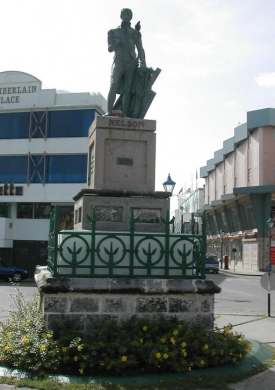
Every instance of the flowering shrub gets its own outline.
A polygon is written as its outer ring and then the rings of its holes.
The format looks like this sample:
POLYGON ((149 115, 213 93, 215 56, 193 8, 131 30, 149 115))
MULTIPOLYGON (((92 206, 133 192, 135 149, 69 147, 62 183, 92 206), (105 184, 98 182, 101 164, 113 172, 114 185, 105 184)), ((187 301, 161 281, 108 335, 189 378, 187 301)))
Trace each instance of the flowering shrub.
POLYGON ((32 304, 25 304, 19 296, 17 310, 1 328, 0 333, 0 361, 10 366, 37 372, 59 371, 77 374, 133 372, 181 372, 190 371, 197 367, 219 366, 228 363, 236 363, 244 357, 249 349, 249 343, 241 336, 232 332, 231 325, 219 330, 209 331, 200 325, 192 325, 172 319, 162 319, 148 320, 135 318, 119 323, 112 320, 104 320, 95 325, 92 333, 86 338, 70 335, 67 330, 63 332, 63 337, 56 339, 51 331, 46 328, 39 309, 38 298, 32 304))
POLYGON ((10 317, 5 323, 1 324, 0 333, 0 361, 1 361, 11 366, 34 371, 41 371, 51 369, 56 365, 60 366, 60 362, 58 346, 57 342, 53 340, 53 332, 46 330, 40 309, 39 300, 39 296, 36 296, 33 301, 29 303, 25 302, 22 294, 18 290, 15 302, 16 310, 10 313, 10 317))

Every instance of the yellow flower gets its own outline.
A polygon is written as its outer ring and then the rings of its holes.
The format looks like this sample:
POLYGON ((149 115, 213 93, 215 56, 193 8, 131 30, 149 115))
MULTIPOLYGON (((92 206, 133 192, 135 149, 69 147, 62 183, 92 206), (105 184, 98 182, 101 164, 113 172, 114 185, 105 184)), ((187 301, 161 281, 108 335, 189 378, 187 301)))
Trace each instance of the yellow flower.
POLYGON ((173 335, 176 336, 177 336, 179 332, 177 332, 179 331, 175 329, 173 332, 173 335))
POLYGON ((24 335, 21 339, 22 344, 28 344, 30 340, 29 341, 29 337, 25 336, 24 335))
POLYGON ((187 353, 185 349, 183 349, 182 348, 181 353, 185 358, 187 355, 187 353))
POLYGON ((208 344, 206 344, 203 346, 203 350, 206 351, 209 349, 208 344))
POLYGON ((143 338, 142 338, 139 340, 142 345, 143 343, 143 338))
POLYGON ((174 346, 176 342, 176 341, 174 337, 172 337, 171 336, 170 341, 174 346))
POLYGON ((161 354, 162 353, 159 352, 155 353, 156 360, 157 359, 161 359, 161 354))
POLYGON ((186 342, 182 342, 181 345, 182 348, 185 348, 187 346, 186 342))
POLYGON ((142 329, 145 333, 148 329, 148 326, 144 325, 142 328, 142 329))
POLYGON ((41 344, 39 347, 40 351, 43 352, 47 350, 47 344, 41 344))
POLYGON ((79 352, 83 350, 84 346, 83 344, 79 345, 78 345, 77 349, 79 352))
POLYGON ((82 376, 84 372, 84 369, 83 368, 79 368, 79 372, 82 376))
POLYGON ((125 355, 124 354, 121 358, 121 362, 126 363, 128 361, 128 357, 125 355))
POLYGON ((168 359, 169 355, 166 353, 164 353, 163 356, 164 359, 168 359))

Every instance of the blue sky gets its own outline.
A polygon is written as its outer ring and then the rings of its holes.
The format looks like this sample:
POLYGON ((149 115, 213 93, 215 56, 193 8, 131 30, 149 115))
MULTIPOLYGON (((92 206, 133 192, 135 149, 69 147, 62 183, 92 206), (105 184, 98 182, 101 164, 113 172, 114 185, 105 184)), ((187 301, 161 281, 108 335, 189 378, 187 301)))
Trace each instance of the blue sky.
POLYGON ((140 20, 148 66, 161 68, 162 72, 154 87, 157 95, 146 117, 157 120, 157 156, 156 189, 160 188, 169 171, 177 183, 176 192, 183 186, 189 187, 197 169, 213 156, 213 152, 221 147, 223 140, 232 136, 235 126, 245 121, 247 111, 265 107, 275 107, 275 0, 269 0, 168 0, 99 0, 10 0, 1 4, 1 47, 0 70, 19 70, 31 73, 42 80, 44 88, 54 88, 73 91, 101 92, 105 97, 108 91, 112 56, 107 50, 107 30, 120 24, 119 16, 121 8, 128 7, 134 11, 133 24, 140 20))

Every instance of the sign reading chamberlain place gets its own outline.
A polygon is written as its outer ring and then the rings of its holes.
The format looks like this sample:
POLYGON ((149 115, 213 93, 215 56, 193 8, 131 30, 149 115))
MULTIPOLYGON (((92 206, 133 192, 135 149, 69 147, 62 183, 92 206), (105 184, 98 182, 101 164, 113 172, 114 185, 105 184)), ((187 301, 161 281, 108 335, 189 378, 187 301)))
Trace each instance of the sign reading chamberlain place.
POLYGON ((8 86, 0 87, 0 104, 13 104, 20 103, 20 99, 23 94, 32 94, 37 92, 38 90, 38 86, 36 85, 11 85, 13 86, 8 86))

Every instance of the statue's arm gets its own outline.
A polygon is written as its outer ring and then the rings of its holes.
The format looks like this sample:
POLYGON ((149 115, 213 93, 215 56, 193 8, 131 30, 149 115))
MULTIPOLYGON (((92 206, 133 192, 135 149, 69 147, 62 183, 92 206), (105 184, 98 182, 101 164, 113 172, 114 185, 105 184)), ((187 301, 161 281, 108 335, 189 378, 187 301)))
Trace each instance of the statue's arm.
POLYGON ((113 30, 109 30, 111 31, 108 31, 108 51, 111 52, 115 51, 119 45, 119 41, 117 37, 115 35, 113 30))

